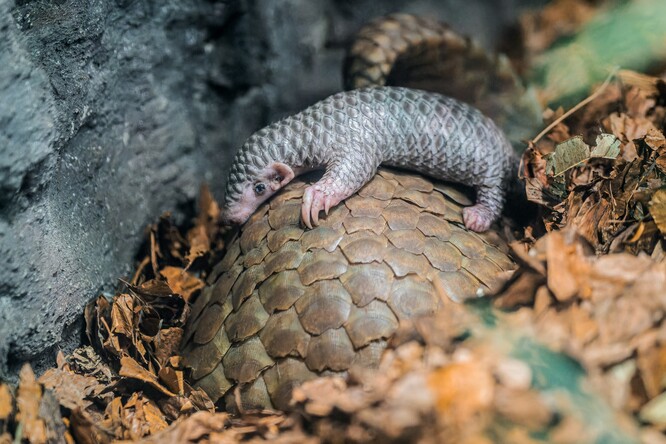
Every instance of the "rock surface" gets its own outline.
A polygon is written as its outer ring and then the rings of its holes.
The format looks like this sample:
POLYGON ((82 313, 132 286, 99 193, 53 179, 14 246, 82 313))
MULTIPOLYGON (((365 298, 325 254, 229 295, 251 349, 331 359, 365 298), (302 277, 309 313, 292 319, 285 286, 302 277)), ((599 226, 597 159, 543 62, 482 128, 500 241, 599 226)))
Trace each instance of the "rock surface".
POLYGON ((490 48, 504 24, 515 16, 520 6, 544 3, 540 0, 358 1, 307 0, 203 1, 188 0, 156 3, 138 0, 0 0, 0 237, 0 378, 14 378, 22 361, 31 361, 38 371, 53 363, 56 349, 70 349, 80 343, 83 305, 100 291, 111 291, 118 277, 129 273, 146 224, 165 211, 172 211, 177 218, 187 217, 201 181, 205 179, 219 196, 227 162, 236 147, 253 131, 286 113, 295 111, 341 88, 340 71, 345 46, 361 24, 378 15, 398 11, 426 14, 453 22, 456 29, 474 35, 490 48))

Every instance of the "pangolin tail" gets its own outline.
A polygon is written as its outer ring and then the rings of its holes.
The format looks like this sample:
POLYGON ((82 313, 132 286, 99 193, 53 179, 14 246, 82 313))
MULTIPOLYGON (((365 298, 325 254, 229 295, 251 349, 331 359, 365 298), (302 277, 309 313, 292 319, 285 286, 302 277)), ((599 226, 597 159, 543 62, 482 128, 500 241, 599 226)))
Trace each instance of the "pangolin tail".
POLYGON ((520 151, 526 146, 523 142, 538 133, 542 123, 540 106, 533 91, 526 88, 515 73, 508 59, 502 55, 490 54, 474 41, 458 34, 448 26, 436 20, 402 13, 379 18, 366 25, 359 31, 348 52, 343 69, 344 85, 347 90, 370 86, 402 86, 440 93, 468 103, 480 110, 502 128, 516 149, 520 151))

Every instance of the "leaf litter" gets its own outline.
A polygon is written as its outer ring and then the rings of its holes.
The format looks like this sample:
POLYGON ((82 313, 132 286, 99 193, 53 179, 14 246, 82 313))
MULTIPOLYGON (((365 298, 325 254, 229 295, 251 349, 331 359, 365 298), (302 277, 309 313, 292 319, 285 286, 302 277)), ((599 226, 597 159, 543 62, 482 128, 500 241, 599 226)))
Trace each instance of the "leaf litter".
MULTIPOLYGON (((121 291, 113 297, 99 296, 85 308, 86 333, 89 344, 66 356, 59 352, 56 366, 37 378, 27 364, 21 371, 18 387, 0 384, 0 443, 221 442, 364 442, 481 443, 666 442, 666 255, 663 248, 666 229, 666 140, 664 134, 666 87, 662 78, 624 71, 596 99, 563 120, 564 109, 546 110, 544 120, 555 124, 546 135, 528 147, 521 163, 528 198, 541 210, 533 224, 513 233, 512 253, 520 267, 493 296, 462 306, 442 296, 444 308, 436 315, 403 322, 376 370, 356 368, 345 378, 324 375, 293 390, 291 412, 253 411, 236 416, 213 404, 205 392, 189 386, 178 350, 190 308, 224 251, 224 236, 217 219, 219 207, 206 188, 202 189, 199 214, 191 227, 176 227, 166 215, 147 230, 147 246, 133 276, 122 281, 121 291)), ((585 20, 595 3, 582 1, 580 21, 564 11, 571 2, 560 1, 548 14, 568 16, 573 30, 585 20)), ((523 26, 533 26, 531 48, 543 46, 556 34, 569 33, 569 28, 537 33, 533 16, 523 26)))
MULTIPOLYGON (((528 199, 544 207, 543 228, 548 232, 574 226, 594 248, 597 253, 605 253, 626 251, 636 254, 642 251, 650 253, 656 248, 665 231, 663 195, 666 173, 662 166, 666 161, 666 140, 662 129, 666 110, 660 90, 618 82, 611 85, 582 111, 561 122, 545 137, 530 145, 523 157, 523 171, 528 199)), ((562 111, 550 111, 550 118, 555 120, 562 111)), ((663 84, 663 80, 655 77, 651 84, 663 84)))

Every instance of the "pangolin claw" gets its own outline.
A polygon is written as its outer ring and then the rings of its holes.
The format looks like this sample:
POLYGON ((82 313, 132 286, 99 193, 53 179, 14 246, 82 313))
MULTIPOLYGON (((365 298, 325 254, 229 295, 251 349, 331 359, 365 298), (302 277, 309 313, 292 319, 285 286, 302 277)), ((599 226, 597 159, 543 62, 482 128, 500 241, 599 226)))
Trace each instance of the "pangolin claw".
POLYGON ((324 210, 326 215, 328 215, 331 207, 332 205, 332 200, 333 200, 331 195, 327 195, 324 202, 324 210))
POLYGON ((308 228, 312 229, 312 225, 310 221, 310 212, 312 207, 313 191, 312 187, 308 187, 305 191, 303 197, 303 201, 301 209, 301 217, 303 221, 308 228))
POLYGON ((311 210, 311 216, 312 222, 314 226, 317 226, 319 222, 319 216, 318 218, 319 213, 322 208, 322 200, 321 195, 319 191, 315 191, 314 201, 313 202, 311 210))
POLYGON ((330 192, 322 191, 322 187, 318 183, 307 188, 304 193, 301 212, 301 216, 305 225, 309 228, 319 225, 319 214, 323 209, 327 216, 331 208, 339 203, 339 200, 335 200, 335 195, 330 192))

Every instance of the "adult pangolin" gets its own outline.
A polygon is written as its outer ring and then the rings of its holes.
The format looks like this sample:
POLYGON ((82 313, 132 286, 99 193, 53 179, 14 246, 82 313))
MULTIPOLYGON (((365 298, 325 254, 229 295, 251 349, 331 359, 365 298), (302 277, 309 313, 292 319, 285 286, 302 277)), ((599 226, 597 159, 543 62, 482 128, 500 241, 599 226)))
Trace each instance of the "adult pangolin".
POLYGON ((321 180, 307 188, 304 194, 301 215, 304 222, 310 228, 317 224, 320 210, 328 210, 353 194, 372 178, 381 163, 417 171, 437 179, 452 181, 471 186, 477 191, 476 203, 462 211, 466 228, 479 232, 486 231, 501 213, 507 186, 514 177, 518 162, 510 144, 500 129, 478 110, 457 100, 435 93, 406 88, 385 86, 360 89, 335 94, 294 115, 267 126, 252 135, 236 154, 230 172, 222 215, 227 222, 243 224, 259 205, 301 173, 322 168, 326 170, 321 180))

